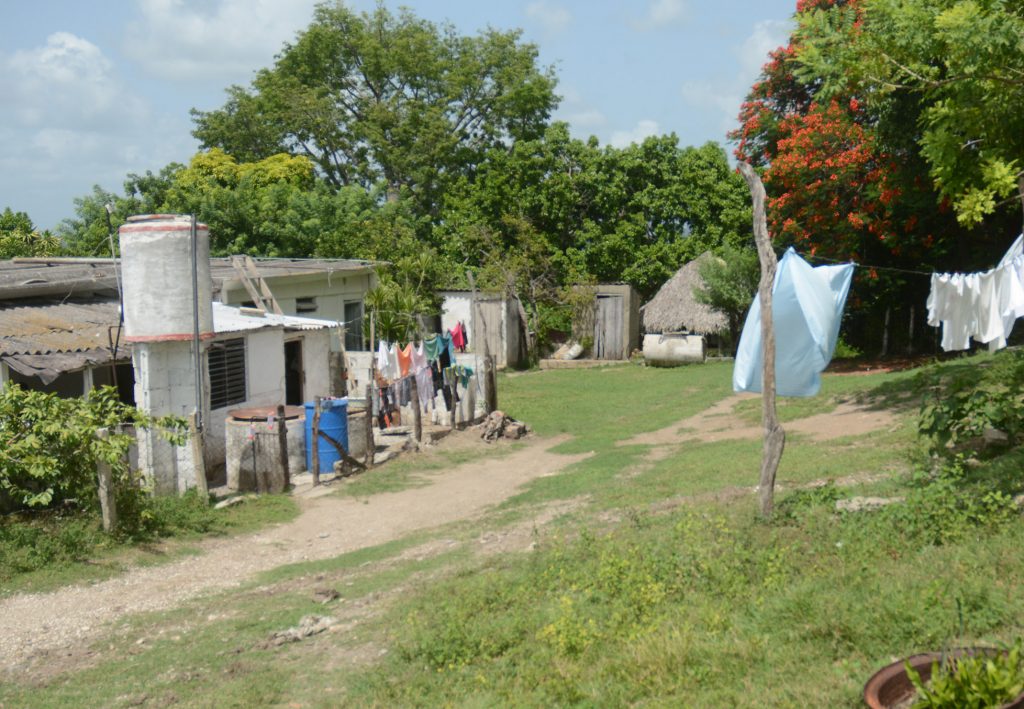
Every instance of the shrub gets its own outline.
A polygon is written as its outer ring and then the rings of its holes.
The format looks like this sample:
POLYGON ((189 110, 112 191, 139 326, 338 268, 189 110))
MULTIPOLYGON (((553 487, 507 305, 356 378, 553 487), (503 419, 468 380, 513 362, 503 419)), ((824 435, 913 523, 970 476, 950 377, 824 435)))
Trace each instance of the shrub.
POLYGON ((172 439, 184 429, 184 421, 175 417, 149 418, 133 407, 121 403, 112 387, 97 388, 84 398, 65 399, 52 394, 22 389, 16 385, 7 385, 0 393, 0 511, 8 511, 51 507, 69 500, 95 500, 97 463, 103 461, 111 465, 118 488, 135 487, 125 458, 134 437, 119 432, 121 424, 129 423, 138 426, 160 425, 172 439), (97 430, 106 428, 111 433, 104 439, 97 438, 97 430))
POLYGON ((1006 434, 1010 446, 1019 443, 1024 432, 1024 353, 1016 351, 1004 351, 997 354, 989 365, 958 368, 950 375, 938 370, 931 375, 930 394, 923 399, 919 420, 919 431, 929 442, 934 453, 949 456, 983 435, 987 429, 996 429, 1006 434))
POLYGON ((958 709, 962 707, 995 707, 1004 705, 1024 692, 1024 658, 1021 653, 1024 644, 1019 640, 1005 652, 960 657, 950 660, 941 666, 933 664, 930 682, 922 682, 920 674, 907 664, 906 669, 909 678, 917 690, 919 698, 912 706, 916 709, 958 709))

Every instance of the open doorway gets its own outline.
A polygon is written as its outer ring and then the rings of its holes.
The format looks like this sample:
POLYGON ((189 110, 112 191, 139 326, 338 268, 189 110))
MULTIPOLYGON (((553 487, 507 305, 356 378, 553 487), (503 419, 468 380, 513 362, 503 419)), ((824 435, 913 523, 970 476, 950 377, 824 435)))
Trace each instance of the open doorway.
POLYGON ((304 376, 302 350, 302 343, 301 339, 285 341, 284 348, 285 370, 285 404, 299 406, 303 405, 303 388, 304 376))

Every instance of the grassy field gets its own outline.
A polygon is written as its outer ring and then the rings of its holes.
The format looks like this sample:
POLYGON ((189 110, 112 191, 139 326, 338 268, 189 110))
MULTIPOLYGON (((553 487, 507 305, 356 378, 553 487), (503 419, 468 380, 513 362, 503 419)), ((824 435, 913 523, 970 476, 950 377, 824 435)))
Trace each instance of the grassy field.
MULTIPOLYGON (((1024 523, 1007 500, 1022 488, 1019 472, 1024 456, 1016 450, 926 476, 914 419, 921 382, 914 373, 826 376, 822 395, 783 404, 784 421, 832 410, 838 401, 860 400, 896 410, 901 424, 880 432, 825 441, 793 436, 782 459, 778 512, 770 524, 757 519, 754 494, 761 449, 758 440, 683 443, 654 461, 650 446, 616 444, 693 415, 729 395, 729 366, 713 364, 673 370, 623 366, 597 370, 529 372, 501 378, 501 407, 545 435, 569 435, 558 451, 593 454, 558 475, 539 479, 484 519, 458 524, 341 557, 277 569, 245 587, 165 613, 128 618, 88 662, 70 663, 64 673, 9 682, 0 687, 0 706, 417 706, 756 707, 859 706, 862 683, 877 667, 915 651, 1014 640, 1024 629, 1024 523), (527 521, 538 508, 572 499, 572 511, 533 533, 529 551, 481 554, 480 531, 527 521), (335 631, 292 645, 266 647, 267 636, 314 612, 337 617, 335 631), (836 513, 835 500, 857 494, 900 495, 906 501, 870 513, 836 513), (325 606, 311 600, 314 589, 325 586, 340 590, 341 599, 325 606), (864 482, 843 486, 826 483, 861 475, 864 482)), ((398 485, 413 484, 417 471, 405 470, 398 485)), ((378 483, 366 482, 358 495, 373 495, 378 483)), ((751 402, 742 402, 739 413, 750 418, 751 402)))

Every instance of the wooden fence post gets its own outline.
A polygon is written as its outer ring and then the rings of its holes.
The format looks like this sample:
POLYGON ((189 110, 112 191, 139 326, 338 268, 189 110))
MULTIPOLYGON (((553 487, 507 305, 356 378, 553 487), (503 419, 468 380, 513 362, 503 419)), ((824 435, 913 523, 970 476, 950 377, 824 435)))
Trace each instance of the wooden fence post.
POLYGON ((484 358, 484 369, 485 407, 488 415, 498 409, 498 402, 496 380, 496 371, 495 362, 492 356, 489 355, 484 358))
POLYGON ((372 393, 373 383, 366 385, 366 437, 365 464, 368 469, 374 465, 375 450, 375 443, 372 424, 374 419, 372 393))
POLYGON ((197 424, 197 413, 193 412, 188 418, 189 436, 189 442, 196 483, 196 488, 200 498, 207 504, 209 503, 209 493, 206 472, 203 440, 197 424))
POLYGON ((414 439, 418 446, 422 441, 422 424, 417 377, 415 374, 410 377, 411 391, 411 401, 413 408, 413 429, 414 439))
POLYGON ((278 404, 276 412, 280 463, 283 475, 284 487, 285 492, 289 489, 290 485, 289 455, 287 437, 287 431, 285 409, 284 404, 278 404))
MULTIPOLYGON (((106 461, 100 460, 97 464, 98 488, 103 528, 105 532, 111 533, 116 530, 117 516, 112 471, 110 465, 106 461)), ((96 435, 99 440, 106 440, 110 434, 107 428, 97 429, 96 435)))
POLYGON ((785 445, 785 433, 777 418, 775 369, 776 347, 773 320, 772 293, 777 265, 777 258, 772 248, 767 226, 765 208, 765 189, 755 170, 746 162, 738 162, 738 168, 749 186, 753 202, 753 230, 761 265, 761 274, 759 290, 763 360, 762 377, 762 415, 764 432, 761 469, 759 483, 760 513, 763 518, 770 518, 773 512, 775 478, 785 445))
POLYGON ((321 397, 317 396, 314 399, 314 405, 312 427, 311 458, 311 464, 312 484, 317 487, 320 483, 319 439, 319 425, 321 409, 321 397))

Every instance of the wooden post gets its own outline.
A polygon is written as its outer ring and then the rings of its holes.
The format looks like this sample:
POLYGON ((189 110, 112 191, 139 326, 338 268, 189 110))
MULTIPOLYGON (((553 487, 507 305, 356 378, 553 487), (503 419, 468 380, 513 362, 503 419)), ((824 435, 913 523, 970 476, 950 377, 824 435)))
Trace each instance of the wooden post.
MULTIPOLYGON (((100 460, 97 464, 98 488, 103 528, 105 532, 111 533, 116 530, 117 516, 112 470, 110 466, 106 461, 100 460)), ((96 435, 99 440, 106 440, 110 434, 107 428, 97 429, 96 435)))
POLYGON ((413 429, 414 439, 418 446, 422 441, 422 426, 420 405, 417 376, 414 374, 410 377, 411 383, 411 401, 413 409, 413 429))
POLYGON ((319 439, 319 425, 321 409, 321 397, 317 396, 314 399, 314 406, 312 426, 311 459, 311 464, 312 484, 317 487, 320 483, 319 439))
POLYGON ((906 352, 907 356, 912 356, 914 352, 915 316, 915 307, 911 304, 909 314, 908 342, 906 352))
POLYGON ((498 409, 498 402, 496 382, 496 369, 494 359, 490 356, 486 356, 484 360, 484 368, 485 404, 486 411, 488 415, 492 413, 498 409))
POLYGON ((193 412, 189 417, 188 423, 189 429, 189 445, 191 451, 196 483, 196 488, 200 498, 208 505, 209 495, 205 464, 204 447, 201 433, 198 428, 197 421, 197 413, 193 412))
POLYGON ((290 485, 289 453, 288 449, 285 407, 282 403, 277 406, 276 415, 280 463, 283 476, 284 488, 285 492, 289 489, 290 485))
POLYGON ((746 181, 751 192, 753 204, 753 230, 761 266, 761 275, 759 287, 763 357, 762 380, 762 416, 764 433, 759 488, 760 514, 766 519, 771 517, 774 505, 774 487, 777 471, 785 447, 785 433, 778 420, 776 405, 776 385, 775 370, 776 350, 773 317, 772 292, 778 261, 772 247, 767 227, 765 207, 765 191, 760 178, 750 164, 740 161, 738 168, 746 181))
POLYGON ((367 468, 373 467, 375 454, 375 442, 373 432, 373 412, 372 389, 374 385, 372 382, 366 386, 366 440, 365 463, 367 468))

